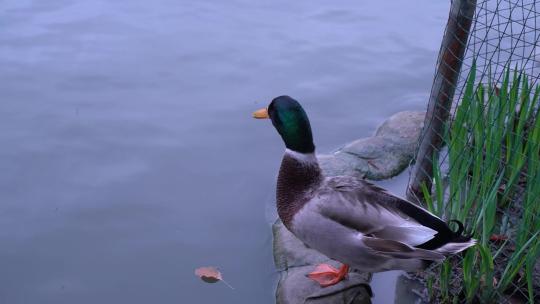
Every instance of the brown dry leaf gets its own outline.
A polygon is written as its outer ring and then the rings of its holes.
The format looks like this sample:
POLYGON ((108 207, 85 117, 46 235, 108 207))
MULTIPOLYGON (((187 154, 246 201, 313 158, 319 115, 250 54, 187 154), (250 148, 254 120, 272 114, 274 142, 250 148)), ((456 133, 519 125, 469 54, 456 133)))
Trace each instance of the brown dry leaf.
POLYGON ((490 237, 490 241, 495 242, 506 241, 508 238, 508 236, 503 234, 492 234, 490 237))
POLYGON ((215 283, 219 281, 221 281, 230 288, 235 289, 233 287, 226 282, 223 278, 221 273, 217 268, 213 267, 200 267, 195 270, 195 274, 205 282, 210 283, 215 283))

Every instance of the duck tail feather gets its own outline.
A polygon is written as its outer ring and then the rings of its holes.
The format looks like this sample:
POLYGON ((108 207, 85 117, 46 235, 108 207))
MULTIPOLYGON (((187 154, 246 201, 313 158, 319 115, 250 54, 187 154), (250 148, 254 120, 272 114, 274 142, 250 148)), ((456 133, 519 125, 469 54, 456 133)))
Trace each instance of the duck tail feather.
POLYGON ((444 245, 434 250, 435 251, 444 255, 449 255, 456 254, 470 247, 475 245, 477 243, 476 239, 469 238, 468 240, 465 240, 461 242, 451 242, 444 245))

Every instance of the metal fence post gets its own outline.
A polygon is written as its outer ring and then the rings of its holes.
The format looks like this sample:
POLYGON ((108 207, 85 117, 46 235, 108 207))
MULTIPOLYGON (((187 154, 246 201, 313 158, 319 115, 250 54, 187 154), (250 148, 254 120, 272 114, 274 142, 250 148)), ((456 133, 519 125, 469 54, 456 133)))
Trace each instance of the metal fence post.
POLYGON ((442 135, 444 131, 444 126, 448 119, 463 59, 476 6, 476 0, 453 0, 451 4, 450 13, 438 58, 437 67, 430 95, 427 112, 416 158, 406 196, 413 201, 419 202, 423 198, 421 186, 423 183, 431 192, 433 168, 433 156, 440 151, 443 141, 442 135))

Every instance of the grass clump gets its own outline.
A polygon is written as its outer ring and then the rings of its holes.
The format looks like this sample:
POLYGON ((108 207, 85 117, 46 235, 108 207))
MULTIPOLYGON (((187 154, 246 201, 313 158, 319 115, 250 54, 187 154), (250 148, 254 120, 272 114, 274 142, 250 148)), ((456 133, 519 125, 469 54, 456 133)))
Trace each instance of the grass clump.
POLYGON ((429 210, 448 220, 457 219, 463 222, 469 231, 478 241, 478 245, 440 265, 437 273, 426 279, 431 287, 432 301, 444 303, 503 303, 510 300, 537 304, 540 296, 534 281, 534 268, 540 256, 540 132, 539 105, 540 86, 533 87, 524 73, 506 69, 502 81, 496 86, 490 79, 488 85, 476 83, 476 68, 473 64, 467 80, 462 100, 456 110, 454 118, 444 135, 448 152, 444 160, 434 159, 433 192, 423 187, 424 197, 429 210), (449 169, 442 171, 440 162, 447 162, 449 169))

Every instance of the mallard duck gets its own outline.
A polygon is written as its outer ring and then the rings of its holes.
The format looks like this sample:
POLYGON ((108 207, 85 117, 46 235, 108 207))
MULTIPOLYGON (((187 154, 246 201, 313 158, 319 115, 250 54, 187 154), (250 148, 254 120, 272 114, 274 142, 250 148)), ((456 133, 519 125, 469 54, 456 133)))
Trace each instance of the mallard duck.
POLYGON ((348 176, 325 177, 317 161, 309 119, 299 102, 288 96, 281 96, 272 100, 269 106, 253 113, 253 117, 260 119, 269 118, 283 140, 286 147, 279 171, 276 194, 278 215, 287 229, 308 246, 343 264, 339 269, 326 264, 319 265, 307 276, 316 281, 323 287, 334 285, 346 277, 350 267, 365 272, 379 272, 393 270, 415 271, 424 268, 434 261, 441 261, 450 255, 458 253, 474 245, 477 241, 470 237, 462 235, 463 225, 457 221, 458 227, 457 231, 452 231, 446 223, 438 217, 417 205, 389 193, 383 189, 363 180, 348 176))

